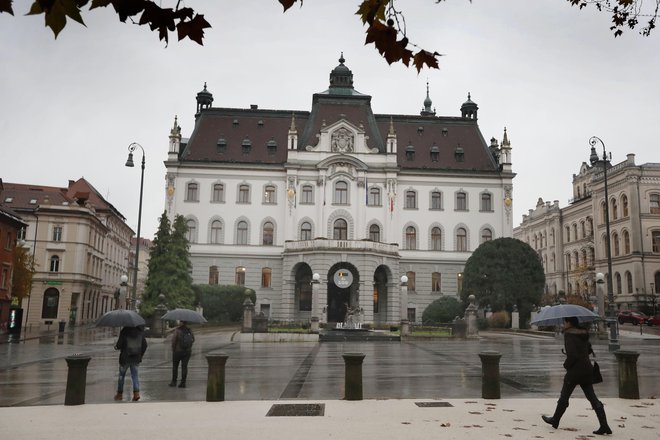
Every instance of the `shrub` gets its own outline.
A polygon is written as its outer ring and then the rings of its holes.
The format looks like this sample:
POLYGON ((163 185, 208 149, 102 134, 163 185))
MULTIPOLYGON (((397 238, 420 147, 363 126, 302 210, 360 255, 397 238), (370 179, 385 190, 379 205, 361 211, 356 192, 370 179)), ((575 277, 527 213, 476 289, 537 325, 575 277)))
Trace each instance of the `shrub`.
POLYGON ((209 321, 226 323, 229 322, 241 322, 243 314, 243 302, 249 298, 254 304, 256 301, 256 295, 254 291, 243 286, 231 285, 193 285, 193 290, 195 294, 197 302, 203 307, 205 316, 209 321))
POLYGON ((495 328, 507 328, 511 321, 509 313, 506 311, 497 311, 499 312, 494 312, 490 318, 489 323, 490 327, 495 328))
POLYGON ((422 317, 423 323, 447 323, 453 321, 458 316, 463 316, 463 308, 460 302, 454 297, 444 296, 432 302, 424 311, 422 317))

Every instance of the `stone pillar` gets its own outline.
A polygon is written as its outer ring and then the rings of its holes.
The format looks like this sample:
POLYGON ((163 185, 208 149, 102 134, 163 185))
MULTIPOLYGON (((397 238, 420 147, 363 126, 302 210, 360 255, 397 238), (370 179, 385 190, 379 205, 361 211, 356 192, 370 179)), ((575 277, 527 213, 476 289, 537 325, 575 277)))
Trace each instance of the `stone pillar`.
POLYGON ((242 327, 241 331, 244 333, 253 331, 253 327, 252 323, 254 312, 254 305, 248 297, 243 304, 244 310, 242 327))
POLYGON ((90 356, 76 354, 65 358, 68 366, 68 372, 64 405, 80 405, 85 403, 86 380, 87 366, 91 358, 90 356))
POLYGON ((342 355, 345 363, 345 393, 344 400, 363 400, 362 372, 362 364, 366 354, 360 353, 346 353, 342 355))
POLYGON ((499 362, 501 357, 501 353, 494 351, 486 351, 479 353, 482 364, 482 398, 487 399, 500 399, 500 383, 499 362))
POLYGON ((164 335, 165 321, 162 320, 162 316, 167 312, 167 308, 164 303, 165 295, 161 293, 159 296, 159 304, 154 308, 153 323, 153 329, 151 329, 150 336, 155 337, 163 337, 164 335))
POLYGON ((511 318, 511 328, 514 329, 519 329, 519 325, 520 317, 519 312, 516 305, 514 305, 513 308, 511 318))
MULTIPOLYGON (((535 310, 534 309, 531 313, 531 321, 535 321, 534 320, 537 316, 539 312, 535 310)), ((534 330, 538 330, 538 325, 534 324, 531 324, 531 329, 534 330)))
POLYGON ((466 337, 474 337, 478 336, 478 325, 477 314, 478 308, 475 303, 476 299, 474 295, 469 295, 468 299, 470 303, 466 309, 465 314, 465 318, 467 323, 466 337))
POLYGON ((228 356, 225 352, 213 352, 206 355, 206 357, 208 364, 208 373, 207 384, 206 401, 210 402, 215 401, 225 401, 225 367, 228 356))
POLYGON ((407 305, 408 301, 407 288, 408 278, 405 274, 401 279, 400 290, 401 288, 400 297, 400 336, 406 336, 410 333, 409 322, 407 318, 407 305))
POLYGON ((614 351, 618 364, 618 374, 619 398, 628 399, 640 399, 637 370, 637 360, 639 356, 638 352, 622 350, 614 351))
POLYGON ((318 273, 314 273, 312 277, 312 310, 310 324, 310 328, 312 333, 319 333, 319 314, 320 316, 319 308, 320 298, 319 300, 320 280, 320 276, 318 273))

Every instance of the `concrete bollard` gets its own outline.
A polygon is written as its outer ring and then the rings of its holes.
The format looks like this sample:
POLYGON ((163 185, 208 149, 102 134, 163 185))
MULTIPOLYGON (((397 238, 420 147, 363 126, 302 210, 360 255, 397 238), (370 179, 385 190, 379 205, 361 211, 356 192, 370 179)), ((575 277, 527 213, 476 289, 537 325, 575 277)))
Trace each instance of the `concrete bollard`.
POLYGON ((342 355, 345 362, 345 400, 363 400, 362 372, 362 364, 366 354, 360 353, 346 353, 342 355))
POLYGON ((225 365, 228 358, 227 354, 223 352, 208 353, 206 357, 208 364, 208 371, 207 386, 206 401, 210 402, 215 401, 225 401, 225 365))
POLYGON ((68 366, 68 372, 64 405, 80 405, 85 403, 86 380, 87 366, 91 358, 90 356, 76 354, 65 358, 68 366))
POLYGON ((628 399, 640 399, 637 370, 637 360, 639 356, 638 352, 622 350, 618 350, 614 352, 618 363, 618 374, 619 398, 628 399))
POLYGON ((482 364, 482 398, 487 399, 500 399, 500 384, 499 361, 501 357, 501 353, 494 351, 486 351, 479 353, 482 364))

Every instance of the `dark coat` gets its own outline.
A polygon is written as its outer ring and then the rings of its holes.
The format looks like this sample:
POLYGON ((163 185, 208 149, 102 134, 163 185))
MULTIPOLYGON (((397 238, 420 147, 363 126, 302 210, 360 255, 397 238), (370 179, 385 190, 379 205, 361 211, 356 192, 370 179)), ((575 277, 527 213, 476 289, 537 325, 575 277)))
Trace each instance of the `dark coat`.
POLYGON ((182 344, 183 332, 189 332, 192 336, 192 340, 194 344, 195 339, 194 335, 191 329, 185 325, 181 325, 175 329, 173 335, 171 344, 173 352, 182 353, 187 353, 192 351, 192 348, 184 349, 181 344, 182 344))
POLYGON ((589 339, 589 332, 585 329, 572 327, 564 330, 564 341, 566 358, 563 365, 567 372, 566 373, 565 379, 573 383, 582 384, 592 384, 592 371, 593 367, 589 358, 589 354, 593 352, 589 339))
POLYGON ((118 339, 115 345, 115 349, 120 351, 119 364, 123 366, 130 365, 137 365, 141 362, 148 345, 142 328, 138 327, 124 327, 121 331, 118 339), (129 355, 127 352, 127 338, 141 338, 141 353, 137 355, 129 355))

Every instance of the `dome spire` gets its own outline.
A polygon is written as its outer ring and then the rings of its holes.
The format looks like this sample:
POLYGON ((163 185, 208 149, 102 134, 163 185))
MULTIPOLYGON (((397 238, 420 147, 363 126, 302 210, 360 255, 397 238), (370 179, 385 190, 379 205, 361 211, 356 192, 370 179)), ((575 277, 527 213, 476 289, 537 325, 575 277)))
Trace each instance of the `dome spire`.
POLYGON ((436 113, 434 109, 432 109, 432 101, 429 94, 429 82, 427 77, 426 88, 426 97, 423 104, 424 104, 424 108, 421 110, 420 115, 425 116, 435 116, 436 113))
POLYGON ((330 90, 334 92, 344 93, 353 89, 353 75, 350 69, 344 65, 345 60, 342 51, 339 60, 338 60, 340 64, 333 69, 330 74, 330 90))

